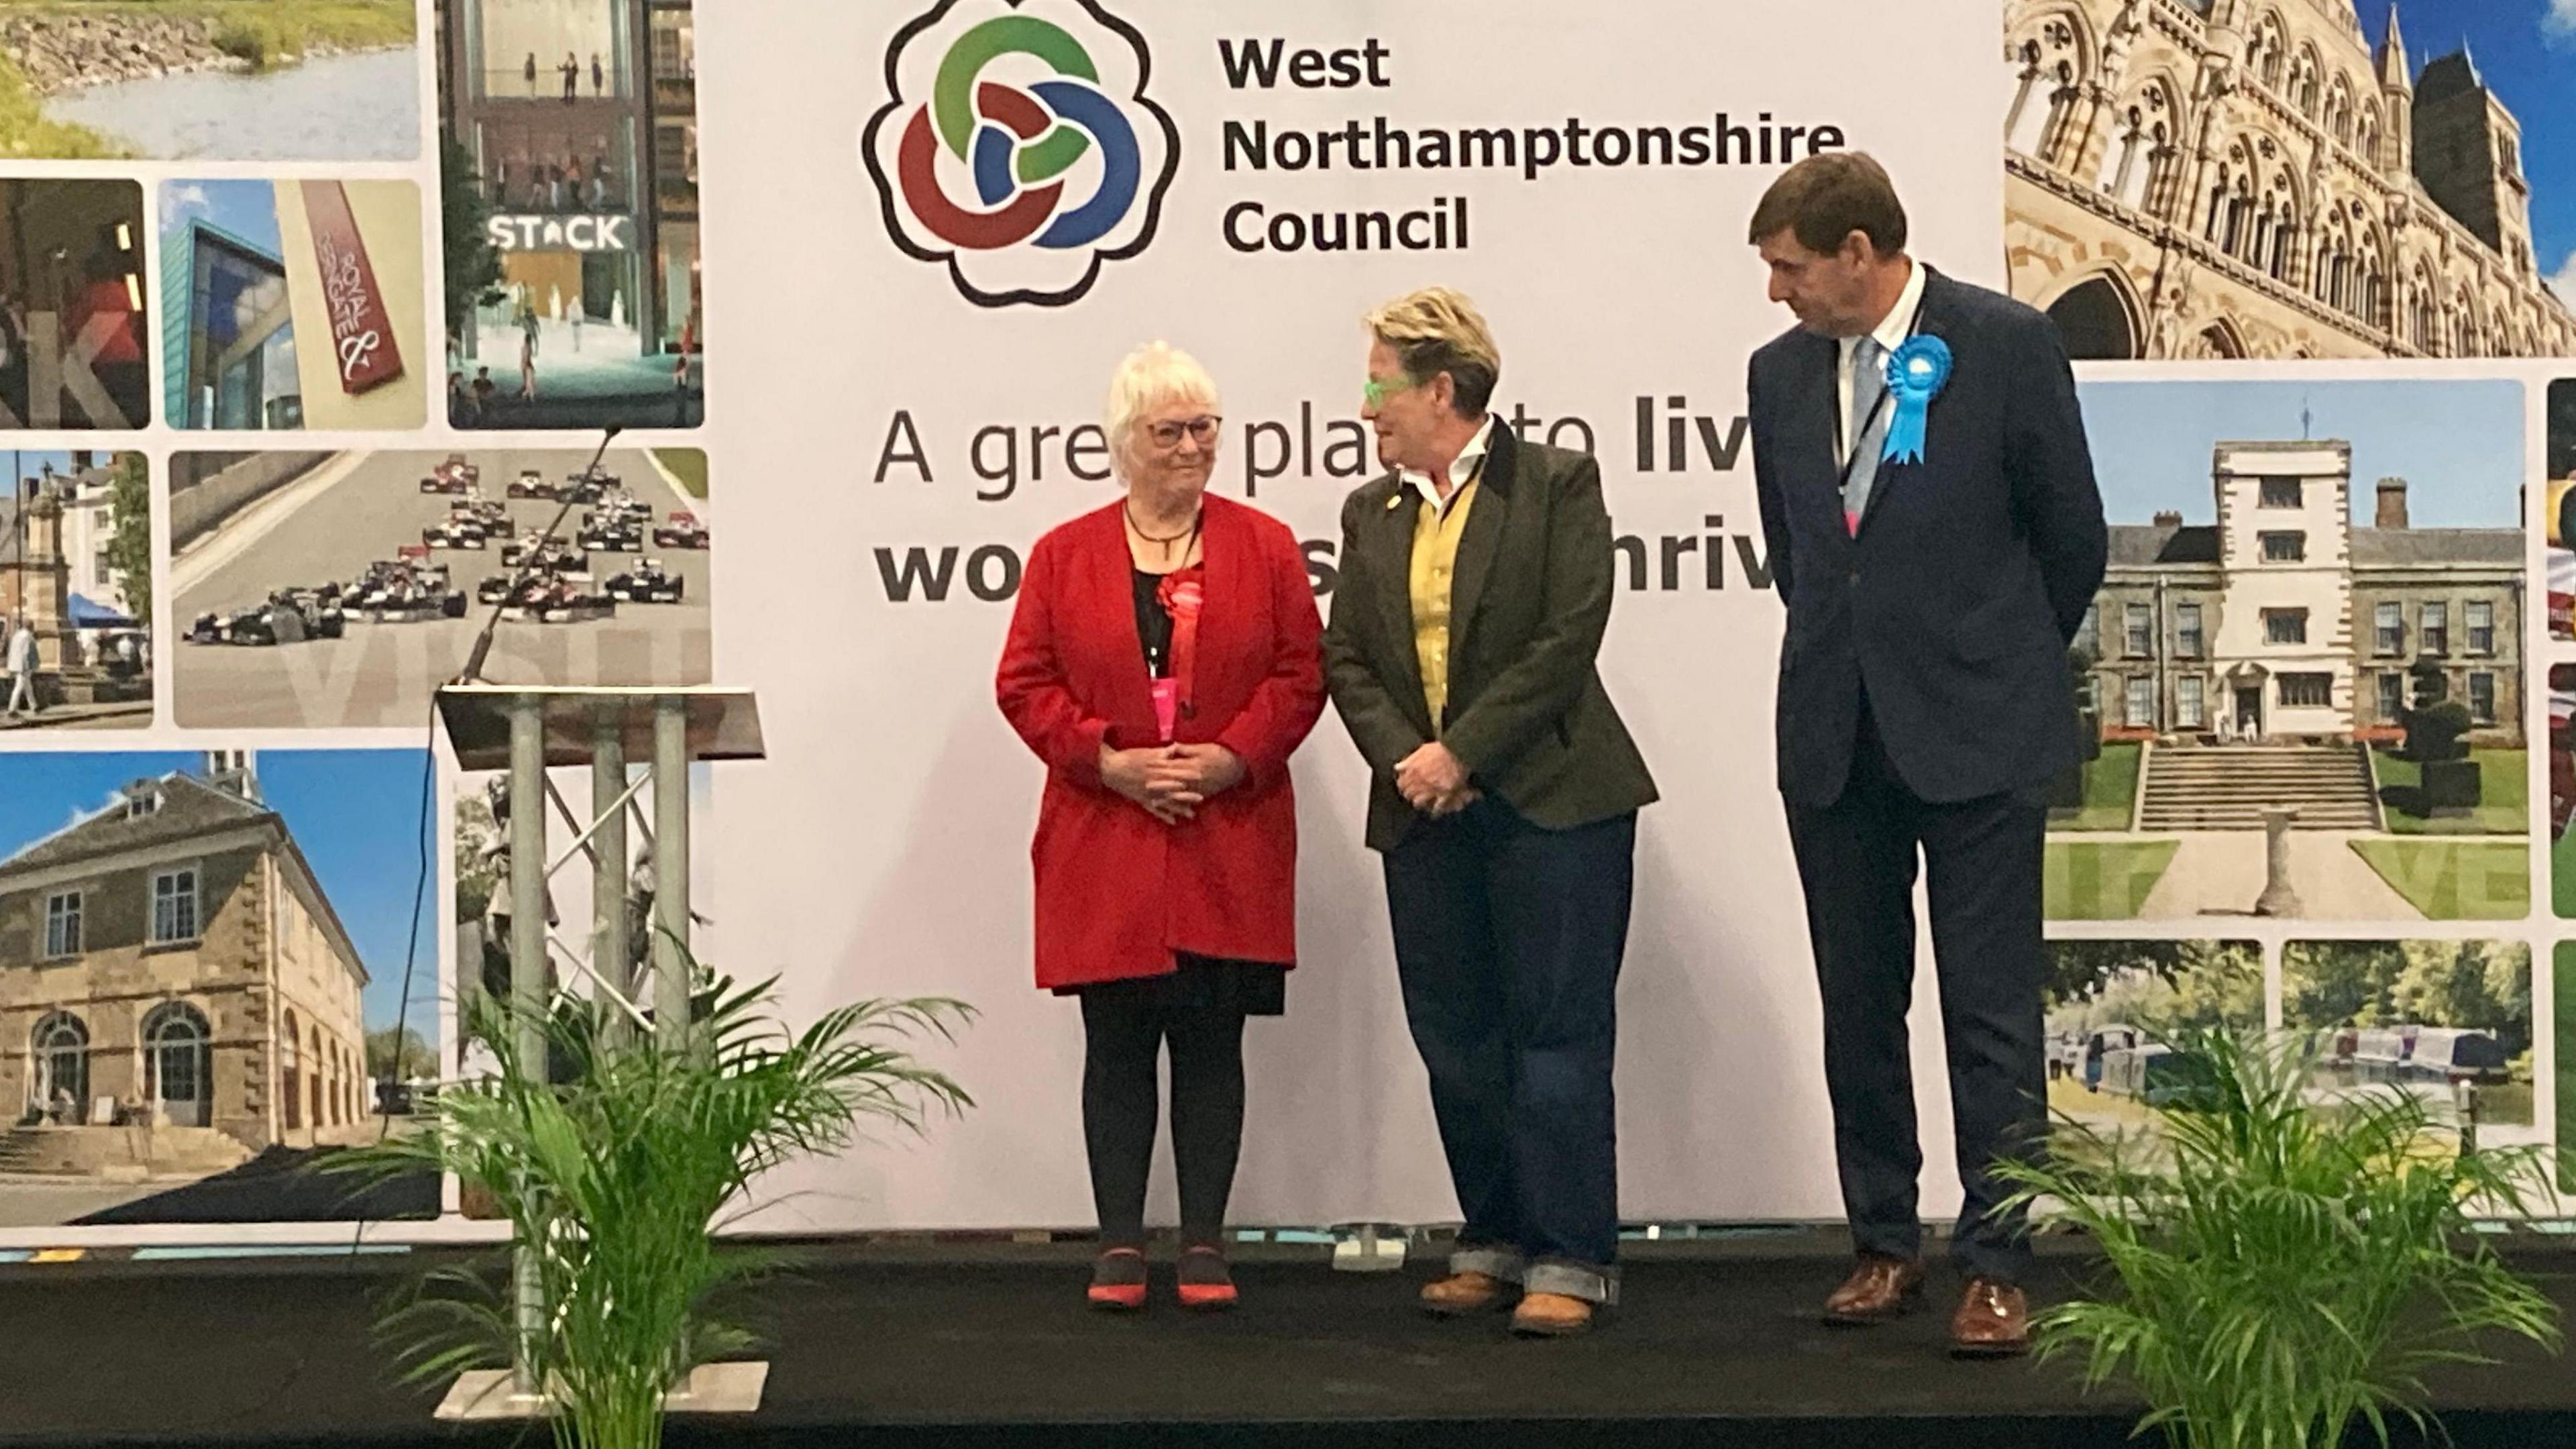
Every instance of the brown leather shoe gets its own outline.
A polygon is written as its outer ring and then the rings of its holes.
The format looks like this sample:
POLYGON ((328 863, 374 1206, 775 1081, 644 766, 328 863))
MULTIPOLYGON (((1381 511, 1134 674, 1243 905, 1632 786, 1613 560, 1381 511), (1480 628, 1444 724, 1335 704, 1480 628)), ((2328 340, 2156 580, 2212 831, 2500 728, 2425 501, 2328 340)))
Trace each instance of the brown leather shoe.
POLYGON ((1828 1298, 1823 1315, 1826 1324, 1838 1326, 1866 1326, 1896 1319, 1920 1304, 1925 1276, 1920 1263, 1876 1254, 1863 1254, 1855 1270, 1828 1298))
POLYGON ((1959 1358, 2008 1358, 2028 1353, 2031 1341, 2028 1306, 2024 1292, 2018 1287, 1980 1277, 1970 1279, 1960 1305, 1951 1319, 1952 1355, 1959 1358))
POLYGON ((1514 1285, 1496 1276, 1478 1271, 1461 1271, 1426 1284, 1420 1292, 1419 1303, 1424 1310, 1437 1316, 1455 1317, 1479 1314, 1504 1306, 1514 1285))
POLYGON ((1556 1293, 1532 1292, 1521 1297, 1512 1317, 1511 1328, 1515 1334, 1528 1337, 1569 1337, 1589 1331, 1595 1319, 1594 1305, 1582 1299, 1556 1293))

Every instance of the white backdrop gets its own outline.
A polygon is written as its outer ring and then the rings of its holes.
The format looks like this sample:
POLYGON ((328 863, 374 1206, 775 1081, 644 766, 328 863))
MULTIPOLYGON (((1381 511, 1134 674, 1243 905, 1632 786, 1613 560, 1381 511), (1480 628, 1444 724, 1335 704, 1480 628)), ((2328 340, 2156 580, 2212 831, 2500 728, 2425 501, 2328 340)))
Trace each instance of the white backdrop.
MULTIPOLYGON (((1226 392, 1221 491, 1244 497, 1249 453, 1273 469, 1252 500, 1327 545, 1350 478, 1325 476, 1326 423, 1356 417, 1368 305, 1426 282, 1460 286, 1482 304, 1505 353, 1498 409, 1590 423, 1618 532, 1643 539, 1648 588, 1619 595, 1603 667, 1666 796, 1643 816, 1619 1055, 1622 1208, 1630 1217, 1837 1217, 1812 970, 1772 770, 1771 702, 1781 607, 1747 572, 1762 557, 1747 449, 1731 454, 1747 353, 1784 326, 1742 229, 1777 164, 1364 171, 1228 168, 1224 123, 1323 129, 1601 126, 1830 125, 1889 164, 1912 210, 1916 253, 1971 281, 2001 279, 2001 65, 1991 2, 1823 0, 1788 8, 1661 0, 1574 7, 1557 0, 1110 0, 1151 56, 1144 92, 1174 123, 1178 165, 1141 253, 1110 261, 1071 305, 977 306, 941 266, 899 248, 861 137, 889 94, 888 49, 930 2, 706 4, 697 13, 707 251, 721 262, 725 369, 710 378, 708 442, 726 481, 717 675, 760 689, 772 762, 720 770, 714 837, 726 964, 739 974, 786 970, 796 1015, 860 995, 953 993, 984 1012, 958 1048, 935 1053, 979 1099, 964 1121, 787 1174, 764 1228, 1085 1224, 1090 1213, 1077 1111, 1082 1038, 1074 1005, 1031 986, 1027 849, 1042 772, 994 711, 990 676, 1008 614, 1004 555, 1113 493, 1069 471, 1064 433, 1097 420, 1110 368, 1132 346, 1160 336, 1199 355, 1226 392), (1241 253, 1224 236, 1227 209, 1254 200, 1272 213, 1415 208, 1464 196, 1470 245, 1438 252, 1241 253), (1233 89, 1219 40, 1381 50, 1385 87, 1233 89), (878 558, 958 549, 947 599, 893 602, 878 558), (924 462, 880 468, 898 412, 909 414, 924 462), (1676 473, 1665 455, 1676 398, 1692 460, 1676 473), (1654 458, 1639 466, 1639 399, 1653 399, 1654 458), (1008 475, 996 424, 1016 429, 1016 481, 1008 475), (1312 407, 1313 458, 1286 448, 1312 407)), ((1360 845, 1364 768, 1330 713, 1294 764, 1301 806, 1300 945, 1287 1017, 1250 1028, 1251 1106, 1234 1216, 1244 1222, 1453 1219, 1456 1211, 1397 995, 1377 863, 1360 845)), ((1915 1041, 1933 1215, 1955 1207, 1928 964, 1915 1041)), ((926 95, 945 41, 1004 1, 962 0, 904 48, 878 159, 926 95)), ((1029 0, 1023 9, 1079 37, 1113 93, 1133 94, 1137 52, 1074 0, 1029 0)), ((974 261, 970 283, 1057 286, 1025 249, 974 261)), ((1066 179, 1069 206, 1098 186, 1098 146, 1066 179)), ((1019 85, 1048 69, 1013 56, 987 75, 1019 85)), ((971 206, 966 168, 947 161, 946 192, 971 206)), ((1105 246, 1141 236, 1143 199, 1105 246)))

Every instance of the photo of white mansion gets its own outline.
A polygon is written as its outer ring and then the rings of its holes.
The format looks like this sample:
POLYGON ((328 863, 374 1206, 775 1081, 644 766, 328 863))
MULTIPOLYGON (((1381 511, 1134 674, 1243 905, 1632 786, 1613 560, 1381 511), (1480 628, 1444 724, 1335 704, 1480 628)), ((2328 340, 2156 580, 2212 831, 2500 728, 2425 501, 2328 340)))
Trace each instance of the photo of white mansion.
POLYGON ((2517 529, 2416 529, 2409 525, 2405 480, 2377 480, 2372 526, 2352 525, 2351 444, 2339 441, 2238 441, 2217 443, 2211 462, 2216 523, 2186 524, 2180 511, 2163 512, 2147 525, 2113 523, 2106 580, 2077 643, 2094 658, 2090 700, 2106 740, 2204 736, 2207 741, 2394 742, 2415 689, 2410 672, 2425 662, 2439 669, 2447 696, 2468 707, 2473 745, 2522 746, 2523 630, 2527 598, 2523 534, 2517 529))

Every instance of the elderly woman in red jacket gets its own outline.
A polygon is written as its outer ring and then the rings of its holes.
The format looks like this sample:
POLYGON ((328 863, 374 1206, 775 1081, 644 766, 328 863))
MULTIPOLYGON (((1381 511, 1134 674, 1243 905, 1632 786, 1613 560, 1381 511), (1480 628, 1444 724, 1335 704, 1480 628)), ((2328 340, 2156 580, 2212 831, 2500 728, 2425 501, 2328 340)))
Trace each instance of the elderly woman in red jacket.
POLYGON ((1033 850, 1037 985, 1079 998, 1087 1043, 1082 1100, 1090 1171, 1103 1242, 1088 1297, 1095 1306, 1134 1310, 1146 1300, 1143 1207, 1158 1114, 1158 1058, 1167 1044, 1172 1062, 1171 1121, 1183 1236, 1176 1294, 1186 1308, 1230 1308, 1237 1298, 1219 1239, 1238 1154, 1244 1099, 1241 1035, 1246 1016, 1280 1014, 1294 950, 1295 809, 1287 762, 1322 710, 1320 624, 1299 543, 1285 526, 1251 507, 1206 494, 1222 427, 1210 377, 1185 354, 1158 342, 1126 358, 1112 382, 1106 432, 1124 495, 1045 534, 1029 554, 996 685, 1001 712, 1048 768, 1033 850))

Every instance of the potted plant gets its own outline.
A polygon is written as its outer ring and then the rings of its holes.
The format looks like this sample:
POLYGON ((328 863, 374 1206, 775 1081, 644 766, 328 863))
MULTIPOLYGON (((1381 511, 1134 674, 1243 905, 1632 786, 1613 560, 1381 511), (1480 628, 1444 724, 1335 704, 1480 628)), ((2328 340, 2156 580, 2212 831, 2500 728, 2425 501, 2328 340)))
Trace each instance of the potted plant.
POLYGON ((2556 1350, 2562 1342, 2552 1301, 2517 1276, 2471 1228, 2474 1211, 2522 1212, 2549 1196, 2545 1157, 2535 1149, 2464 1152, 2415 1093, 2380 1084, 2311 1102, 2308 1052, 2260 1039, 2210 1032, 2187 1035, 2188 1086, 2148 1105, 2153 1131, 2107 1134, 2063 1120, 2043 1159, 2001 1165, 2040 1224, 2076 1227, 2096 1242, 2117 1291, 2047 1310, 2034 1323, 2042 1356, 2083 1355, 2088 1386, 2122 1379, 2150 1406, 2138 1430, 2160 1429, 2177 1449, 2337 1449, 2357 1422, 2385 1438, 2391 1416, 2425 1423, 2423 1371, 2440 1363, 2485 1362, 2480 1336, 2502 1333, 2556 1350))
POLYGON ((912 1058, 903 1043, 926 1034, 947 1040, 973 1011, 950 999, 871 1001, 844 1007, 792 1035, 770 1014, 772 982, 746 987, 701 971, 689 1030, 674 1042, 583 998, 559 993, 540 1013, 548 1063, 521 1061, 511 1002, 476 992, 466 1003, 471 1034, 497 1059, 498 1074, 446 1086, 426 1108, 421 1128, 349 1155, 334 1170, 385 1175, 451 1171, 506 1216, 541 1313, 523 1327, 512 1282, 462 1267, 433 1272, 391 1308, 381 1327, 402 1351, 414 1383, 514 1362, 551 1400, 554 1439, 564 1449, 651 1449, 660 1443, 665 1398, 699 1367, 748 1348, 750 1335, 720 1316, 719 1297, 780 1267, 779 1255, 715 1241, 755 1176, 794 1157, 848 1147, 865 1118, 919 1132, 928 1112, 972 1105, 955 1081, 912 1058))

